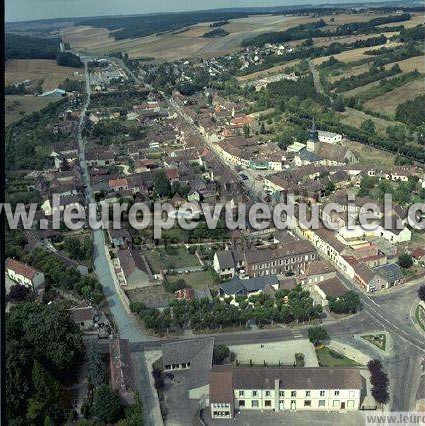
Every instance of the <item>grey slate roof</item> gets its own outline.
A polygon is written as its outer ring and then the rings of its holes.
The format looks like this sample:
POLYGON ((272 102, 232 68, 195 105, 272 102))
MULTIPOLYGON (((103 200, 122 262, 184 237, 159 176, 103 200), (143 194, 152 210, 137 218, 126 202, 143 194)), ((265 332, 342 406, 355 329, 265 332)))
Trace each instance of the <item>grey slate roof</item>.
POLYGON ((195 389, 208 384, 208 378, 209 372, 212 367, 212 363, 214 344, 214 338, 206 338, 204 339, 196 339, 170 343, 166 343, 162 345, 163 361, 163 365, 170 365, 180 363, 186 363, 190 362, 190 367, 188 370, 174 371, 173 374, 182 374, 187 382, 188 389, 195 389))
MULTIPOLYGON (((190 362, 192 364, 193 360, 198 356, 201 351, 206 348, 211 350, 210 367, 212 360, 212 352, 214 344, 214 338, 208 338, 204 339, 194 339, 162 344, 163 364, 166 365, 186 363, 190 362)), ((208 359, 204 359, 205 363, 208 363, 208 359)))
POLYGON ((232 368, 231 365, 214 367, 210 373, 210 403, 232 402, 234 397, 232 391, 236 389, 273 389, 275 385, 275 380, 279 380, 279 389, 298 390, 327 389, 331 390, 346 389, 363 389, 363 380, 358 369, 352 368, 333 368, 317 367, 289 368, 242 367, 232 368))
POLYGON ((235 277, 231 280, 220 285, 220 289, 222 290, 225 295, 244 294, 257 291, 264 290, 267 286, 274 285, 278 286, 279 282, 276 275, 270 275, 268 276, 261 276, 253 278, 243 280, 238 277, 235 277))
POLYGON ((378 275, 387 280, 390 284, 402 279, 403 275, 399 266, 400 265, 394 264, 388 264, 375 268, 374 270, 378 275))

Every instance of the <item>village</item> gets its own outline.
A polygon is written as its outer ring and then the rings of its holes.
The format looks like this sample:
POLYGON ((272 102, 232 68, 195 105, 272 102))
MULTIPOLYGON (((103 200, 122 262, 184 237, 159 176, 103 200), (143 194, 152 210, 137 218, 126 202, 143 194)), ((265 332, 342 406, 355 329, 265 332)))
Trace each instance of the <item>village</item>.
MULTIPOLYGON (((83 348, 68 406, 72 420, 95 417, 98 388, 105 386, 120 398, 116 417, 102 414, 104 423, 117 423, 132 406, 147 424, 219 424, 253 422, 276 424, 284 413, 288 421, 305 425, 314 416, 335 423, 359 424, 364 410, 381 413, 423 408, 425 303, 420 296, 425 277, 425 232, 412 226, 408 207, 425 202, 425 170, 421 162, 400 153, 388 162, 376 160, 380 147, 361 147, 354 134, 347 134, 332 121, 328 98, 320 93, 308 67, 290 65, 271 75, 235 82, 234 76, 258 70, 283 56, 297 54, 300 43, 267 43, 263 47, 247 46, 236 53, 214 57, 182 59, 168 62, 134 61, 122 55, 96 56, 76 52, 85 69, 78 74, 79 85, 49 90, 39 95, 56 100, 40 113, 24 116, 9 135, 8 185, 11 205, 38 203, 32 226, 7 231, 6 310, 12 316, 25 301, 60 311, 73 323, 83 348), (154 217, 154 204, 170 203, 174 218, 187 203, 215 208, 225 204, 235 222, 245 225, 228 229, 223 215, 212 230, 201 212, 185 218, 195 226, 189 231, 176 224, 155 237, 155 225, 138 229, 130 225, 129 208, 142 202, 154 217), (122 226, 91 229, 88 220, 77 230, 55 225, 55 219, 74 209, 87 213, 90 204, 95 204, 98 218, 105 212, 108 220, 118 205, 128 205, 119 214, 122 226), (258 230, 250 224, 247 210, 258 202, 274 208, 292 201, 296 209, 285 217, 288 227, 281 230, 272 223, 258 230), (398 387, 407 388, 403 370, 413 383, 403 398, 397 395, 398 387), (317 227, 309 226, 311 212, 318 212, 317 227), (391 194, 390 209, 384 209, 385 194, 391 194), (366 214, 372 227, 361 226, 366 214), (399 356, 404 345, 409 356, 399 356), (240 205, 248 207, 240 218, 240 205), (371 211, 371 203, 383 209, 371 211), (16 198, 25 191, 25 201, 16 198)), ((424 221, 424 211, 416 219, 424 221)))

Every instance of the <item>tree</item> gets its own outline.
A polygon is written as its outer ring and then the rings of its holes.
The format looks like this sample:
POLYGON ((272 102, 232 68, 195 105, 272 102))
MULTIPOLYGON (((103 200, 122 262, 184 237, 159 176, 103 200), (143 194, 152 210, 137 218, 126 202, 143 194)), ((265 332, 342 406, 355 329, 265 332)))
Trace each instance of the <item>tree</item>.
POLYGON ((118 423, 118 426, 143 426, 144 424, 143 410, 143 406, 141 398, 138 392, 135 395, 135 399, 133 404, 125 409, 125 418, 118 423))
POLYGON ((11 287, 8 295, 8 299, 13 302, 21 302, 27 299, 30 294, 30 289, 23 285, 17 284, 12 286, 11 287))
POLYGON ((318 326, 320 327, 313 327, 308 329, 308 335, 310 342, 314 344, 315 345, 317 345, 326 340, 330 338, 325 328, 318 326))
POLYGON ((375 135, 376 133, 375 123, 371 120, 373 119, 367 119, 361 123, 361 130, 368 135, 375 135))
POLYGON ((93 416, 104 422, 109 423, 114 423, 118 421, 122 416, 123 408, 119 396, 115 394, 109 386, 104 384, 95 389, 93 399, 92 412, 93 416))
POLYGON ((401 267, 407 269, 411 267, 413 264, 413 260, 412 256, 408 253, 404 253, 398 256, 398 262, 400 266, 401 267))
POLYGON ((339 112, 343 112, 345 111, 345 107, 343 99, 341 96, 339 96, 335 99, 334 106, 335 111, 339 112))
POLYGON ((370 381, 372 385, 372 394, 375 400, 379 403, 386 404, 389 400, 389 394, 388 390, 389 382, 387 374, 383 368, 382 363, 378 360, 370 360, 367 365, 371 375, 370 377, 370 381))
POLYGON ((420 300, 425 302, 425 285, 422 285, 418 290, 418 296, 420 299, 420 300))
POLYGON ((171 194, 171 186, 166 176, 164 171, 160 171, 155 177, 154 181, 155 189, 157 193, 160 197, 169 197, 171 194))
POLYGON ((245 138, 249 138, 250 134, 250 129, 249 125, 245 124, 243 127, 243 131, 244 135, 245 138))
POLYGON ((59 411, 57 406, 60 399, 60 384, 38 361, 34 361, 34 366, 32 372, 33 391, 30 399, 28 403, 27 416, 28 420, 36 422, 40 421, 50 414, 51 419, 56 417, 59 411))
POLYGON ((228 347, 224 345, 219 345, 214 347, 213 354, 213 360, 214 364, 220 364, 230 355, 230 351, 228 347))

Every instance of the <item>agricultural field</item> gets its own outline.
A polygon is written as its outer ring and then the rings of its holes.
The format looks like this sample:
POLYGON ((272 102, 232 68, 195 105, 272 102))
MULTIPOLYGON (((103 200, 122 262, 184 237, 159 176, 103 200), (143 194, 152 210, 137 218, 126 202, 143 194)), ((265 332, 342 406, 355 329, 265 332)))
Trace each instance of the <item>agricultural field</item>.
POLYGON ((385 135, 387 127, 395 124, 395 122, 389 121, 379 118, 373 116, 361 111, 351 108, 347 107, 344 113, 339 113, 343 123, 350 125, 357 128, 360 128, 363 122, 369 119, 375 123, 376 131, 378 134, 385 135))
MULTIPOLYGON (((319 65, 325 61, 329 60, 330 56, 333 56, 339 61, 347 63, 357 61, 369 57, 364 53, 369 50, 373 50, 381 48, 383 46, 374 46, 372 47, 368 47, 360 48, 342 52, 338 54, 327 56, 325 56, 313 59, 314 65, 319 65)), ((391 42, 384 45, 387 47, 396 47, 402 44, 398 42, 391 42)))
MULTIPOLYGON (((221 27, 231 34, 224 37, 213 39, 206 39, 201 36, 211 30, 209 22, 205 22, 181 29, 174 33, 170 32, 150 36, 119 40, 115 40, 112 31, 104 28, 95 28, 87 26, 66 27, 61 30, 61 34, 65 42, 70 42, 75 49, 83 52, 102 55, 117 51, 126 52, 131 58, 152 57, 158 60, 171 60, 202 55, 206 57, 222 55, 233 52, 238 49, 243 40, 269 31, 283 31, 298 25, 317 21, 317 18, 302 16, 265 15, 261 16, 256 15, 244 18, 230 20, 228 24, 221 27)), ((341 14, 333 16, 327 16, 323 18, 330 29, 349 22, 360 22, 386 15, 388 14, 363 13, 359 14, 341 14)), ((333 40, 324 39, 316 41, 316 45, 329 44, 333 40)), ((363 35, 346 39, 354 40, 364 38, 363 35)), ((291 42, 291 45, 296 45, 302 42, 302 41, 291 42)))
POLYGON ((103 28, 81 27, 69 27, 62 30, 64 41, 71 43, 76 50, 98 54, 105 54, 117 51, 127 52, 131 58, 150 57, 160 60, 171 60, 202 55, 211 56, 226 54, 238 49, 243 39, 254 36, 260 33, 275 30, 283 30, 301 23, 313 21, 312 18, 302 17, 268 16, 256 16, 232 20, 222 28, 229 32, 228 36, 217 39, 204 39, 203 34, 211 30, 209 22, 198 24, 176 32, 172 34, 171 32, 132 39, 116 40, 112 37, 112 32, 103 28))
POLYGON ((408 100, 413 99, 421 93, 422 93, 425 86, 425 82, 424 79, 421 79, 412 81, 385 94, 377 97, 368 101, 363 106, 368 110, 384 113, 390 115, 394 115, 398 105, 408 100))
POLYGON ((59 66, 55 60, 37 59, 14 59, 6 62, 5 69, 5 86, 10 85, 27 80, 34 81, 43 81, 42 86, 43 92, 57 88, 66 78, 72 79, 83 80, 84 78, 83 72, 81 68, 75 68, 59 66), (78 73, 78 75, 74 75, 74 73, 78 73))
POLYGON ((51 103, 56 101, 50 97, 26 96, 5 96, 5 124, 6 126, 20 120, 25 116, 34 112, 42 109, 51 103))

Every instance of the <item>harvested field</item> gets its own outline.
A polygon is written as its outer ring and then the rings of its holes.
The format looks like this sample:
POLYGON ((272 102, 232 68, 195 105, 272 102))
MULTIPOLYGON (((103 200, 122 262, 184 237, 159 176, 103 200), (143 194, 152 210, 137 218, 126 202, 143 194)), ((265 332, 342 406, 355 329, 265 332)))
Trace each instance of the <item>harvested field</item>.
POLYGON ((21 82, 25 80, 36 81, 43 80, 42 88, 45 91, 51 90, 57 88, 66 78, 82 80, 84 79, 84 73, 82 68, 78 68, 64 67, 57 65, 55 60, 33 59, 26 59, 22 60, 10 60, 6 62, 5 69, 5 84, 9 85, 21 82), (78 76, 73 75, 78 72, 78 76))
POLYGON ((396 124, 396 122, 389 121, 379 118, 373 116, 358 110, 351 108, 346 107, 346 111, 340 114, 343 123, 350 125, 357 128, 360 128, 362 123, 366 120, 371 119, 375 124, 377 133, 383 135, 384 135, 387 127, 396 124))
POLYGON ((274 66, 265 70, 256 72, 242 76, 237 77, 237 80, 241 82, 258 79, 275 74, 282 72, 283 72, 286 67, 291 67, 296 65, 301 61, 297 60, 292 60, 294 61, 289 61, 284 63, 280 65, 274 66))
MULTIPOLYGON (((313 18, 302 16, 264 15, 266 16, 254 16, 232 20, 222 28, 230 33, 228 36, 216 39, 204 39, 201 35, 211 30, 208 22, 191 26, 186 31, 176 32, 176 34, 168 33, 133 39, 120 40, 116 41, 111 35, 110 31, 104 28, 95 28, 83 26, 79 27, 69 27, 62 30, 64 41, 71 43, 76 50, 96 54, 105 54, 115 51, 127 52, 129 56, 135 58, 148 56, 160 60, 171 60, 194 56, 214 56, 230 53, 240 48, 240 44, 244 39, 253 37, 264 32, 275 31, 282 31, 300 24, 317 21, 317 18, 313 18)), ((333 16, 335 22, 330 21, 331 17, 324 17, 330 28, 344 23, 362 21, 384 15, 368 13, 364 14, 344 14, 333 16)), ((300 42, 290 43, 295 45, 300 42)))
MULTIPOLYGON (((335 57, 338 61, 346 62, 348 63, 369 57, 363 53, 366 51, 371 50, 378 49, 383 46, 375 46, 373 47, 369 47, 354 49, 340 53, 335 55, 330 55, 335 57)), ((331 56, 326 56, 314 59, 313 58, 314 64, 318 65, 328 60, 331 56)), ((387 47, 392 47, 401 45, 401 43, 396 42, 392 42, 385 45, 387 47)))
MULTIPOLYGON (((356 35, 336 37, 326 38, 313 38, 314 45, 318 47, 322 46, 326 46, 333 42, 346 43, 351 43, 360 40, 365 40, 372 37, 376 37, 380 34, 375 34, 371 35, 371 34, 366 35, 356 35)), ((397 32, 386 32, 382 34, 389 38, 397 34, 397 32)))
POLYGON ((21 119, 26 115, 31 114, 31 113, 42 109, 50 103, 52 103, 56 101, 50 97, 24 96, 5 96, 5 122, 6 126, 21 119))
POLYGON ((365 108, 372 111, 381 112, 391 115, 395 114, 397 106, 405 101, 413 99, 424 91, 425 83, 425 79, 420 79, 418 80, 412 81, 385 94, 377 97, 368 101, 364 104, 365 108))

